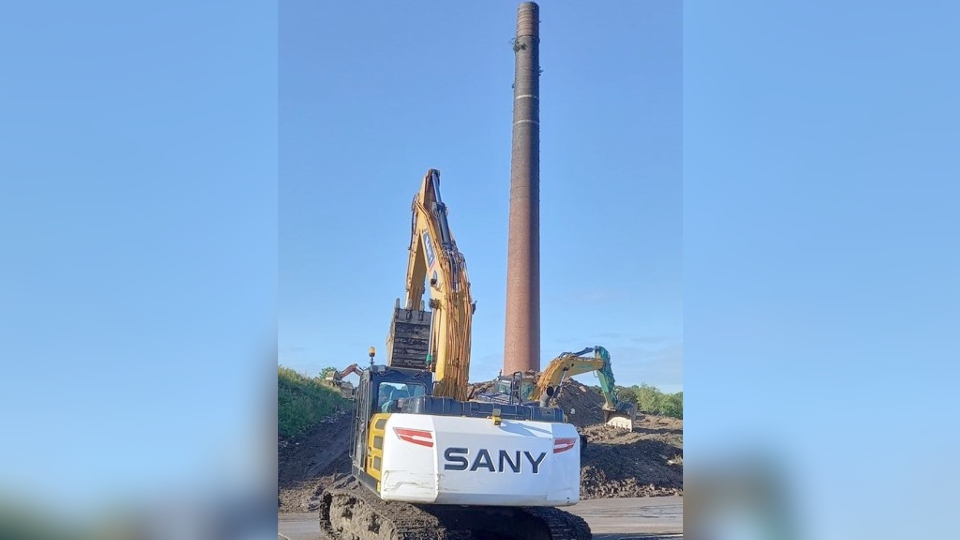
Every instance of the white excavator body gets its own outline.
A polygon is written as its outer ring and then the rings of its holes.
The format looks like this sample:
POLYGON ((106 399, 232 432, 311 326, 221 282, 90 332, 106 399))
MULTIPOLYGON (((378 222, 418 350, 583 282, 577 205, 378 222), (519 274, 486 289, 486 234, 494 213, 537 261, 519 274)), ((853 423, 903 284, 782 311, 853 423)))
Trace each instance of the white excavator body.
POLYGON ((485 418, 395 413, 384 416, 382 467, 380 474, 379 494, 383 500, 417 503, 500 506, 573 506, 579 501, 580 481, 580 461, 579 436, 572 424, 504 419, 498 422, 485 418))

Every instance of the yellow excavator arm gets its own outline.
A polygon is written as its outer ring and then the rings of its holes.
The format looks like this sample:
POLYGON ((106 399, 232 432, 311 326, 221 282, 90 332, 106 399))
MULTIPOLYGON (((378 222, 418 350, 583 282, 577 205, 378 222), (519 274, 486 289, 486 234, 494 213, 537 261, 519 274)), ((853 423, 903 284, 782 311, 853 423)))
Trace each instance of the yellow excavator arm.
POLYGON ((475 304, 472 299, 465 261, 458 249, 447 221, 447 210, 440 195, 440 172, 431 168, 424 177, 421 188, 413 200, 410 249, 406 281, 406 297, 403 305, 397 300, 388 341, 388 365, 433 370, 436 384, 432 394, 465 400, 468 386, 472 323, 475 304), (429 282, 429 312, 424 307, 424 297, 429 282))
MULTIPOLYGON (((603 370, 606 362, 599 358, 584 358, 571 353, 565 353, 553 360, 541 374, 537 385, 533 390, 531 400, 538 400, 546 393, 548 388, 557 388, 564 379, 591 372, 603 370)), ((615 409, 612 396, 603 391, 605 402, 605 408, 615 409)))
POLYGON ((636 414, 636 408, 632 403, 620 401, 616 391, 614 374, 609 353, 604 347, 596 346, 573 353, 566 352, 554 359, 541 374, 536 386, 532 389, 531 400, 540 401, 554 401, 559 395, 560 387, 565 378, 596 371, 600 384, 601 393, 605 401, 603 407, 605 423, 632 430, 636 414), (595 355, 592 357, 583 356, 591 351, 595 355))

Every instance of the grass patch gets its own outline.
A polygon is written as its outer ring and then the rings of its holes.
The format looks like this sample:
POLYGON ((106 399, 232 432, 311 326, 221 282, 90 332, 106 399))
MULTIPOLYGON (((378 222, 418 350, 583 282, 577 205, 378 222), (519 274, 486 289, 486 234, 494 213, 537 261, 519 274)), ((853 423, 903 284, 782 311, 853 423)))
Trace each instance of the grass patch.
POLYGON ((304 433, 322 421, 339 408, 349 407, 353 402, 342 397, 339 392, 324 385, 319 377, 308 377, 289 368, 278 366, 278 434, 285 438, 295 437, 304 433))

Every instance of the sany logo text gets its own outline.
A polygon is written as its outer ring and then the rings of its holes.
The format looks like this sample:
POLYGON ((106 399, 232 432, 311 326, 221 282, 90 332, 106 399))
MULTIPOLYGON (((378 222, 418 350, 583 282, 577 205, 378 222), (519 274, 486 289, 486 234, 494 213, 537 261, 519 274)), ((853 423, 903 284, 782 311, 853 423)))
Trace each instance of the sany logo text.
POLYGON ((472 471, 483 470, 491 472, 506 472, 521 473, 527 464, 531 467, 532 473, 537 474, 541 465, 547 454, 542 451, 537 457, 527 451, 518 451, 510 452, 499 449, 496 460, 491 456, 491 452, 486 449, 480 449, 472 459, 468 458, 470 452, 469 448, 455 447, 445 449, 444 456, 445 460, 444 469, 458 471, 468 470, 472 471))

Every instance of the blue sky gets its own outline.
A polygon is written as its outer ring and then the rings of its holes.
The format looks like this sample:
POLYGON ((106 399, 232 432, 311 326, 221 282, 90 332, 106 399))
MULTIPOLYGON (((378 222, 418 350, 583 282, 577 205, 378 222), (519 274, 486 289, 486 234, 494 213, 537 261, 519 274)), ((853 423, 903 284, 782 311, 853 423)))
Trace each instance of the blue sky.
MULTIPOLYGON (((458 246, 465 255, 477 308, 474 320, 471 380, 491 379, 502 366, 513 69, 516 2, 370 4, 286 2, 280 12, 279 362, 307 373, 364 360, 371 344, 383 352, 393 301, 404 294, 411 200, 427 168, 441 169, 443 193, 458 246)), ((651 383, 667 391, 682 390, 682 17, 680 3, 623 3, 616 14, 583 6, 547 4, 541 8, 541 344, 543 365, 559 353, 595 344, 610 349, 619 383, 651 383)))
POLYGON ((686 369, 685 374, 685 474, 692 478, 716 458, 719 447, 775 454, 791 483, 810 539, 950 536, 935 531, 955 530, 952 487, 958 479, 956 414, 957 332, 960 327, 960 252, 958 248, 960 73, 957 68, 959 8, 955 2, 754 2, 738 3, 687 2, 684 20, 684 231, 686 369))

